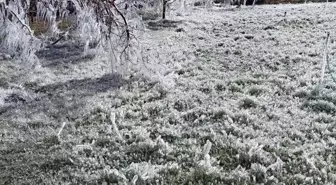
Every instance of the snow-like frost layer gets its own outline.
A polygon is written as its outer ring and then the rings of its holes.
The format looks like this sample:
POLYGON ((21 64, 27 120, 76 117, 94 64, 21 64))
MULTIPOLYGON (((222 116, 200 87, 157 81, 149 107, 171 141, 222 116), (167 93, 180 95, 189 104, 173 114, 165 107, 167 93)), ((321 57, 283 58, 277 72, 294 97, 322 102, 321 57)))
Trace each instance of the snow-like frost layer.
MULTIPOLYGON (((97 61, 69 65, 65 68, 50 69, 61 78, 45 86, 37 88, 44 101, 31 105, 24 104, 12 109, 16 116, 21 116, 38 128, 29 130, 43 144, 53 144, 44 133, 43 127, 60 127, 59 119, 66 117, 73 123, 64 128, 61 137, 63 143, 54 145, 48 152, 38 151, 47 157, 52 156, 52 160, 41 158, 43 170, 36 170, 36 174, 47 174, 56 182, 60 182, 59 176, 51 176, 55 170, 60 174, 69 177, 66 181, 76 183, 112 181, 138 183, 182 184, 186 183, 197 184, 260 184, 264 183, 287 184, 336 184, 335 163, 335 127, 336 101, 335 94, 336 86, 330 77, 330 71, 326 72, 325 83, 318 93, 312 92, 320 78, 326 31, 331 31, 330 58, 335 55, 335 41, 336 8, 334 3, 327 4, 275 5, 248 7, 234 9, 214 7, 210 9, 198 8, 190 9, 185 16, 171 14, 172 19, 181 21, 176 28, 166 28, 154 31, 148 30, 137 39, 142 40, 144 50, 151 54, 155 64, 161 63, 169 67, 156 69, 164 80, 167 75, 172 82, 171 87, 157 83, 158 79, 146 79, 135 75, 128 80, 124 81, 116 76, 100 76, 108 65, 97 61), (29 109, 38 105, 44 108, 39 111, 29 113, 29 109), (66 175, 69 169, 77 175, 66 175), (111 111, 115 125, 111 127, 111 111), (61 165, 55 165, 59 160, 61 165)), ((11 135, 4 140, 9 143, 17 140, 9 138, 25 138, 28 133, 8 126, 11 135)), ((14 120, 8 112, 2 115, 14 120)), ((28 160, 34 160, 34 155, 29 154, 28 160)), ((16 148, 8 144, 8 150, 16 148)), ((31 182, 38 182, 33 176, 31 182)), ((19 122, 12 124, 25 125, 19 122)))

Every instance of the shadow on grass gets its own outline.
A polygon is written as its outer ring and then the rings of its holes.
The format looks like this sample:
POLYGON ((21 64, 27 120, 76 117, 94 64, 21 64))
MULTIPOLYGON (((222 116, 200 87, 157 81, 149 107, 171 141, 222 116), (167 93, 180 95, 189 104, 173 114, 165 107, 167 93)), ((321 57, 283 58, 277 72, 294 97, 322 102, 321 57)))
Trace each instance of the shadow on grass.
POLYGON ((63 83, 52 84, 40 87, 36 89, 35 88, 35 93, 45 93, 50 95, 51 97, 54 94, 62 92, 67 92, 71 94, 74 94, 78 95, 82 94, 86 95, 91 94, 102 92, 106 92, 106 91, 115 89, 120 87, 126 83, 126 81, 122 79, 122 76, 118 74, 108 74, 101 77, 93 79, 91 78, 79 79, 78 81, 77 79, 68 81, 63 83))
POLYGON ((166 28, 177 28, 179 24, 183 23, 181 21, 177 21, 169 20, 163 19, 165 20, 153 21, 149 21, 147 24, 148 28, 152 30, 160 30, 166 28))
MULTIPOLYGON (((119 74, 109 74, 95 79, 89 78, 77 80, 72 80, 60 83, 52 84, 40 87, 30 87, 32 92, 34 92, 35 99, 16 102, 18 101, 14 101, 10 104, 4 107, 0 107, 0 116, 4 118, 6 117, 9 118, 13 116, 22 116, 26 118, 30 118, 35 115, 42 113, 46 115, 51 118, 59 121, 65 118, 72 118, 76 117, 79 113, 85 106, 85 102, 86 98, 90 98, 97 93, 101 93, 106 92, 111 90, 115 90, 127 83, 119 74)), ((10 95, 11 97, 14 95, 10 95)))
MULTIPOLYGON (((95 79, 89 78, 78 80, 72 80, 61 83, 39 86, 30 87, 30 93, 33 98, 29 99, 26 97, 11 95, 7 98, 9 103, 5 103, 6 107, 0 107, 0 138, 3 130, 10 130, 11 136, 5 136, 3 143, 0 139, 0 183, 11 184, 38 184, 48 181, 40 178, 40 176, 49 175, 57 172, 61 173, 69 169, 74 168, 74 163, 69 159, 73 156, 67 150, 70 145, 66 143, 62 145, 50 129, 59 130, 59 123, 68 119, 71 121, 83 115, 83 109, 88 98, 92 98, 96 94, 115 90, 127 83, 119 74, 109 74, 95 79), (32 122, 38 118, 43 123, 36 123, 35 127, 27 121, 20 123, 21 119, 26 120, 31 120, 32 122), (12 138, 19 135, 20 139, 12 138), (42 113, 43 117, 39 117, 42 113)), ((74 174, 64 173, 68 174, 67 178, 75 178, 74 174)), ((86 184, 82 182, 79 184, 86 184)))
POLYGON ((45 48, 37 52, 36 53, 37 57, 44 60, 41 61, 42 66, 45 67, 65 67, 70 64, 75 64, 83 62, 86 62, 94 58, 94 55, 90 54, 91 55, 84 55, 84 45, 74 44, 69 43, 71 44, 66 44, 52 45, 45 48))

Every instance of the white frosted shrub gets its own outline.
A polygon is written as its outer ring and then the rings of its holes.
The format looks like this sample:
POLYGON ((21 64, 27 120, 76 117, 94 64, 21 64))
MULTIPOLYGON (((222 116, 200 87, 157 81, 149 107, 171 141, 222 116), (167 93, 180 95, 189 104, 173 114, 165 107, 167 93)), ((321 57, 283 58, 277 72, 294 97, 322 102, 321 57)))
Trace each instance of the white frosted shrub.
POLYGON ((25 62, 36 60, 36 57, 34 53, 38 50, 40 46, 39 42, 26 31, 20 28, 23 26, 12 22, 6 22, 0 26, 0 45, 4 48, 7 53, 14 57, 18 59, 25 60, 25 62))
MULTIPOLYGON (((28 20, 25 14, 25 6, 21 1, 13 0, 15 1, 10 1, 6 7, 2 4, 0 12, 3 13, 7 12, 7 13, 11 12, 16 14, 12 16, 12 21, 4 20, 4 17, 0 16, 0 45, 4 48, 7 53, 16 58, 23 59, 35 60, 34 53, 39 48, 39 44, 35 42, 38 41, 32 36, 32 32, 28 24, 28 20)), ((4 3, 6 2, 1 2, 4 3)))

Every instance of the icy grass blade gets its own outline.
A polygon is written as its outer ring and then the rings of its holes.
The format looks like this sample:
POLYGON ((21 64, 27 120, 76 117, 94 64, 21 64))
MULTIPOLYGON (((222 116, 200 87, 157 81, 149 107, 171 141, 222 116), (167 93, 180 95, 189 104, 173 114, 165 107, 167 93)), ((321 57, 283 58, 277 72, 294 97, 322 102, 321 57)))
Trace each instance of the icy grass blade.
POLYGON ((118 139, 122 141, 123 139, 119 131, 118 127, 116 123, 116 119, 115 114, 113 111, 110 116, 110 120, 111 120, 112 127, 118 138, 118 139))
POLYGON ((60 136, 62 132, 63 131, 66 124, 66 122, 63 122, 63 123, 58 133, 57 134, 57 135, 60 141, 60 136))

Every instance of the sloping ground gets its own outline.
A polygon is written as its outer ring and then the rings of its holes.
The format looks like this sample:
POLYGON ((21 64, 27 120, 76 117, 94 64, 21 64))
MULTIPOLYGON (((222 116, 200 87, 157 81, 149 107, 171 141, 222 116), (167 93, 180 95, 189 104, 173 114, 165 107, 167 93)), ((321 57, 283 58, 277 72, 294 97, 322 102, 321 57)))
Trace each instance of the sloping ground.
POLYGON ((148 53, 152 53, 159 72, 164 65, 168 69, 160 79, 165 79, 165 83, 136 76, 126 79, 119 75, 109 74, 109 64, 98 60, 80 60, 74 56, 69 60, 45 57, 41 62, 40 76, 31 78, 35 83, 26 83, 23 89, 10 89, 10 84, 3 87, 0 127, 0 184, 213 184, 336 184, 336 134, 335 121, 336 107, 335 84, 327 70, 324 85, 315 90, 320 78, 326 31, 331 31, 330 58, 333 59, 335 52, 336 4, 329 3, 327 8, 322 4, 269 6, 258 6, 254 8, 230 9, 193 9, 174 19, 174 26, 158 26, 139 37, 148 53), (58 60, 64 61, 60 66, 58 60))

